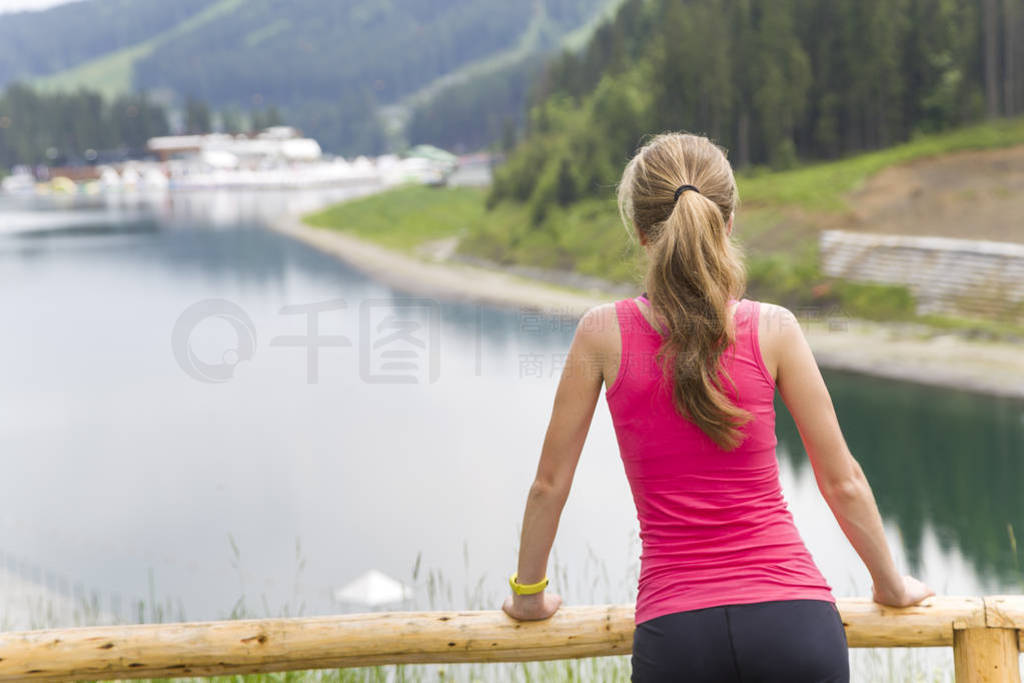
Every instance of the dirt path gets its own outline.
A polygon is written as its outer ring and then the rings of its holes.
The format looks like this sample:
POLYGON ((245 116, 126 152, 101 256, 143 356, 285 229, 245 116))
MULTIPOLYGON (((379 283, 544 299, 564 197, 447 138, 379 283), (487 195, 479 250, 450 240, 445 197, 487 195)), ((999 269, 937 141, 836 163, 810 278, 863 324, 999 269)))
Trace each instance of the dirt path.
POLYGON ((742 207, 737 217, 738 234, 751 252, 788 254, 816 243, 822 230, 835 229, 873 233, 946 237, 1024 243, 1024 145, 1002 149, 961 152, 907 163, 885 169, 873 176, 847 197, 850 210, 842 213, 819 213, 796 207, 742 207))
POLYGON ((848 199, 854 213, 844 228, 868 232, 936 236, 1024 243, 1024 145, 1011 148, 962 152, 888 168, 873 176, 848 199))
POLYGON ((449 260, 436 261, 433 249, 419 258, 389 249, 340 231, 310 227, 302 222, 300 216, 286 216, 270 224, 273 229, 335 256, 360 271, 397 289, 419 296, 476 301, 496 306, 529 308, 552 315, 578 315, 593 306, 608 300, 599 293, 571 290, 497 269, 485 268, 449 260))

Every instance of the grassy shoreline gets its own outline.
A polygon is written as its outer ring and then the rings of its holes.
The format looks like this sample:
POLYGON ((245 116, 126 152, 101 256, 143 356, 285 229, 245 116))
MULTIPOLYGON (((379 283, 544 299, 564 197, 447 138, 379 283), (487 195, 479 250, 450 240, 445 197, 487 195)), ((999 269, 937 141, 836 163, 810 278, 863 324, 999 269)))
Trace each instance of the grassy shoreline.
MULTIPOLYGON (((968 150, 989 149, 1024 144, 1023 118, 984 124, 937 135, 926 136, 901 145, 832 162, 817 163, 782 172, 739 174, 738 179, 741 199, 736 232, 746 254, 749 296, 798 309, 809 309, 863 319, 921 324, 937 331, 990 339, 1017 340, 1024 338, 1024 326, 1019 321, 917 315, 915 299, 905 286, 858 283, 825 276, 820 270, 817 246, 821 226, 833 224, 848 211, 846 196, 878 171, 903 163, 968 150)), ((326 208, 302 218, 309 226, 344 232, 406 254, 438 260, 436 251, 444 252, 444 259, 456 261, 461 257, 499 269, 524 265, 551 273, 555 282, 559 273, 576 273, 608 283, 609 292, 640 284, 643 264, 639 248, 629 239, 619 219, 611 189, 606 199, 585 199, 550 211, 539 224, 531 219, 529 205, 503 201, 488 209, 485 189, 404 186, 326 208)))

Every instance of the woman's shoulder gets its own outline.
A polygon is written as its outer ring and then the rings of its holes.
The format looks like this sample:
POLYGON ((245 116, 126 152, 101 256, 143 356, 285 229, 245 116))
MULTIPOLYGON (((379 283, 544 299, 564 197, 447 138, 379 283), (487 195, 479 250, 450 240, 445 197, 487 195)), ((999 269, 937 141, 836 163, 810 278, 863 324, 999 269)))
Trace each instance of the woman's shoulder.
POLYGON ((748 302, 751 311, 756 312, 758 317, 760 330, 770 332, 786 325, 797 324, 797 318, 789 309, 782 305, 770 302, 745 298, 744 301, 748 302))
POLYGON ((753 301, 752 309, 758 311, 757 324, 757 346, 766 369, 773 378, 777 378, 781 361, 785 351, 799 342, 803 335, 797 316, 788 308, 779 304, 761 301, 753 301))
POLYGON ((576 331, 576 338, 590 350, 602 356, 615 357, 622 350, 624 329, 629 334, 635 329, 647 329, 640 320, 642 316, 634 301, 628 298, 597 305, 587 310, 579 320, 576 331))
POLYGON ((613 334, 617 336, 619 327, 618 318, 618 311, 624 300, 620 300, 596 305, 588 309, 581 317, 577 325, 577 336, 583 336, 594 341, 607 341, 613 334))

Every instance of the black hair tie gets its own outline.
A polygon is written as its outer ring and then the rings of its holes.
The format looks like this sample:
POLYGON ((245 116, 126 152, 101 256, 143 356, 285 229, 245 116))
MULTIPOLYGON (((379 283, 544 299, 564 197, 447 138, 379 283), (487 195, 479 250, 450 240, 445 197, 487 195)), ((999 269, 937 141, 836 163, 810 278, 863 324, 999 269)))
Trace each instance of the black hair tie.
POLYGON ((699 188, 689 184, 685 184, 680 186, 675 190, 674 199, 673 201, 676 202, 681 194, 687 190, 692 190, 700 194, 699 188))

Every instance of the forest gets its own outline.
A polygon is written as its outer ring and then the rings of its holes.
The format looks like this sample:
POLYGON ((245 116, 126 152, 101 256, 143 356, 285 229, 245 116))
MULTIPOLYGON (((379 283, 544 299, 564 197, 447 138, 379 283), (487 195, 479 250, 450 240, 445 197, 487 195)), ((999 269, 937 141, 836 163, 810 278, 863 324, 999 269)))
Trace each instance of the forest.
POLYGON ((537 53, 505 67, 463 82, 451 85, 432 97, 414 107, 406 129, 406 136, 411 144, 429 143, 459 152, 483 149, 498 143, 507 149, 515 139, 516 131, 525 123, 526 103, 531 85, 540 73, 545 63, 545 55, 537 53))
POLYGON ((82 91, 72 94, 41 94, 22 84, 11 84, 0 96, 0 170, 21 164, 31 165, 40 163, 77 164, 102 160, 106 156, 143 151, 148 137, 167 134, 169 129, 166 111, 143 94, 124 95, 112 101, 106 101, 96 92, 82 91))
MULTIPOLYGON (((41 93, 25 84, 14 83, 0 93, 0 172, 17 165, 102 163, 145 155, 148 138, 171 133, 171 113, 145 93, 127 94, 111 100, 104 99, 100 93, 83 89, 73 93, 41 93)), ((187 97, 180 115, 180 132, 190 134, 208 133, 217 130, 230 133, 254 133, 267 127, 285 123, 276 107, 254 108, 244 113, 234 108, 215 113, 204 101, 187 97)))
POLYGON ((1024 4, 1019 0, 695 0, 625 0, 613 20, 600 27, 582 53, 566 52, 551 62, 532 87, 525 139, 496 176, 488 204, 509 200, 529 202, 534 222, 540 223, 551 206, 571 204, 580 198, 607 194, 644 133, 682 129, 707 134, 727 148, 736 167, 785 169, 803 160, 830 159, 904 142, 917 134, 936 132, 986 118, 1015 115, 1024 108, 1024 45, 1016 37, 1024 33, 1024 4))

